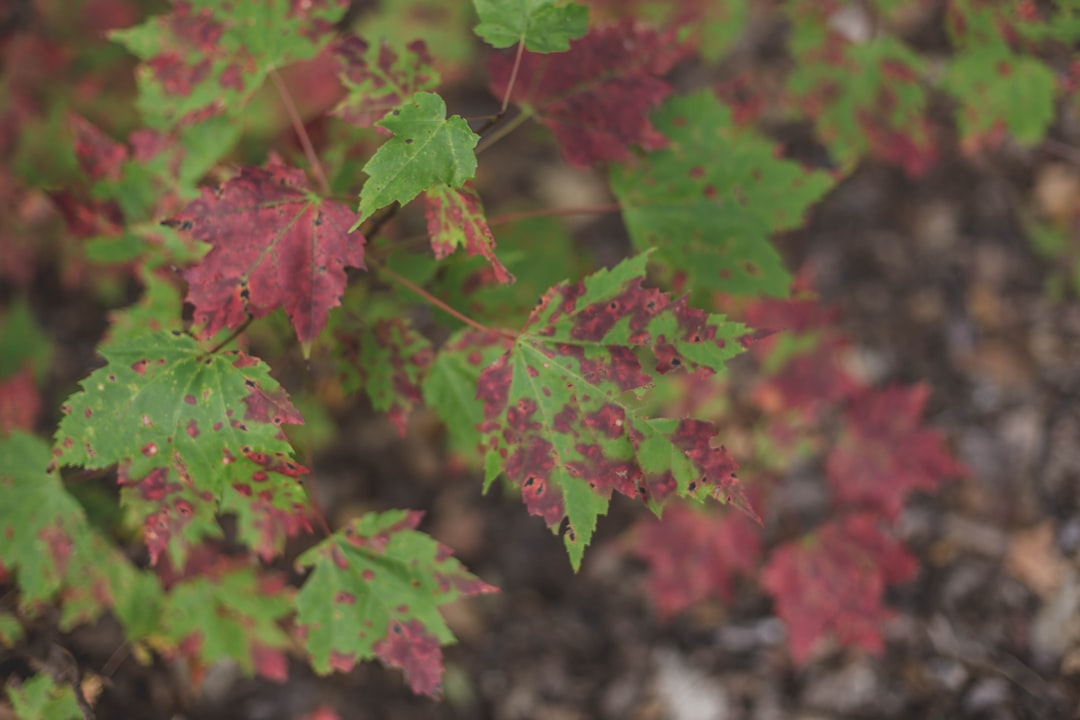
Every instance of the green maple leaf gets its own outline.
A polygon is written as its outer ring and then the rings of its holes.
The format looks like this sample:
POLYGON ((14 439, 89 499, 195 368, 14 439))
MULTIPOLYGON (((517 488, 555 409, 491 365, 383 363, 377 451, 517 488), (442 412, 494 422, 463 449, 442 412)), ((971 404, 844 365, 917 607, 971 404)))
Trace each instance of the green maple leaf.
POLYGON ((584 36, 588 28, 588 9, 573 2, 559 7, 554 0, 474 0, 474 4, 481 23, 474 28, 475 33, 495 48, 505 48, 524 42, 526 50, 542 54, 569 50, 569 41, 584 36))
POLYGON ((943 84, 964 105, 958 117, 962 138, 969 139, 989 133, 1002 126, 1019 142, 1030 145, 1041 141, 1053 120, 1056 84, 1054 73, 1043 63, 1033 58, 1015 55, 1006 46, 982 46, 960 53, 950 62, 943 84))
POLYGON ((152 574, 136 569, 126 557, 90 526, 81 505, 65 488, 58 474, 45 472, 52 457, 49 446, 39 438, 18 432, 0 440, 0 491, 5 499, 0 505, 0 564, 15 572, 24 607, 59 595, 62 604, 59 622, 61 629, 68 630, 81 623, 96 621, 106 609, 111 609, 123 625, 129 641, 144 637, 156 628, 161 594, 160 585, 152 574))
POLYGON ((646 499, 657 513, 668 494, 699 497, 708 493, 745 503, 734 482, 735 464, 723 449, 711 445, 716 430, 709 423, 691 419, 652 418, 639 408, 638 393, 675 369, 722 371, 725 361, 742 350, 743 326, 689 307, 684 299, 672 300, 663 292, 642 287, 647 255, 639 255, 610 270, 600 271, 575 284, 563 283, 547 291, 511 348, 481 372, 476 396, 484 403, 483 441, 487 450, 485 488, 502 472, 520 488, 529 513, 541 516, 554 532, 567 520, 563 536, 574 569, 578 568, 599 516, 605 514, 612 491, 646 499))
POLYGON ((293 610, 291 599, 280 581, 272 577, 258 578, 252 568, 241 568, 216 577, 198 577, 186 580, 174 586, 167 598, 164 613, 165 636, 178 643, 196 641, 198 658, 206 665, 226 659, 234 660, 249 675, 255 671, 255 649, 285 649, 289 644, 289 637, 277 624, 293 610))
POLYGON ((58 685, 48 676, 39 674, 31 677, 20 685, 13 684, 6 689, 16 716, 22 720, 82 720, 86 717, 80 708, 71 687, 58 685))
POLYGON ((16 572, 24 603, 47 599, 60 590, 74 563, 93 561, 88 549, 90 538, 83 508, 65 489, 59 477, 45 472, 51 458, 48 445, 36 437, 16 431, 7 438, 0 439, 0 490, 4 499, 0 504, 0 563, 16 572))
POLYGON ((167 546, 176 562, 182 562, 185 544, 221 534, 215 516, 220 511, 237 513, 239 536, 266 559, 280 552, 286 537, 306 527, 307 502, 297 477, 308 471, 291 460, 292 450, 280 426, 303 422, 263 362, 237 351, 209 355, 192 337, 174 331, 151 333, 115 341, 101 351, 109 363, 82 381, 83 390, 68 398, 53 450, 58 464, 102 468, 117 464, 123 502, 145 520, 146 538, 153 562, 167 546), (186 542, 169 542, 180 537, 186 542))
POLYGON ((652 119, 671 145, 640 159, 636 165, 613 166, 611 173, 612 187, 622 206, 623 216, 634 244, 641 249, 655 248, 658 259, 686 272, 690 287, 741 294, 786 295, 791 279, 778 253, 768 240, 771 233, 797 226, 808 206, 823 196, 833 183, 825 173, 807 171, 794 162, 776 159, 773 143, 734 127, 730 112, 708 91, 670 101, 652 119))
POLYGON ((394 137, 382 145, 363 168, 369 177, 361 191, 357 226, 375 211, 396 201, 404 205, 422 192, 439 185, 459 188, 474 175, 477 165, 474 148, 479 139, 460 115, 447 119, 445 102, 438 94, 421 92, 414 95, 376 124, 394 133, 394 137))
POLYGON ((453 636, 437 608, 460 597, 496 591, 466 571, 447 549, 429 536, 415 530, 423 513, 398 510, 381 513, 368 513, 298 557, 297 566, 314 568, 296 597, 297 620, 315 671, 325 674, 332 669, 348 671, 359 661, 377 656, 385 662, 404 669, 414 692, 437 694, 442 671, 440 646, 453 642, 453 636))

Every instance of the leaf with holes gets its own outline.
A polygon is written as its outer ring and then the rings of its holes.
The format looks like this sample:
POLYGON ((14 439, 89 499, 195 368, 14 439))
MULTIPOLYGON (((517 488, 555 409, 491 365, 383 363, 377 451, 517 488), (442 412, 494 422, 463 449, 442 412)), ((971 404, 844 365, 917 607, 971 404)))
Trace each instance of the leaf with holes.
POLYGON ((460 190, 438 185, 425 192, 425 214, 434 252, 438 259, 443 259, 459 247, 465 248, 469 255, 481 255, 490 263, 497 280, 502 283, 512 283, 515 279, 495 255, 495 240, 484 213, 480 198, 469 182, 460 190))
POLYGON ((446 118, 446 107, 442 97, 432 93, 417 93, 377 124, 393 133, 394 137, 384 143, 362 169, 369 177, 360 192, 360 222, 380 208, 395 202, 405 204, 426 190, 440 186, 459 188, 475 174, 477 163, 474 148, 479 139, 461 116, 446 118))
POLYGON ((478 15, 481 21, 475 28, 475 33, 495 48, 506 48, 523 42, 528 51, 536 53, 564 52, 569 49, 569 41, 583 36, 587 30, 589 9, 574 2, 559 6, 552 0, 473 0, 478 15))
POLYGON ((828 455, 826 467, 830 486, 838 502, 860 508, 873 508, 885 517, 894 518, 899 514, 906 498, 912 491, 937 489, 946 478, 962 477, 967 473, 948 451, 939 432, 922 426, 921 420, 928 394, 927 386, 915 386, 910 388, 898 387, 881 390, 868 390, 856 397, 846 409, 845 430, 828 455))
POLYGON ((670 147, 650 154, 632 163, 611 168, 611 185, 622 206, 623 216, 634 244, 641 249, 655 248, 658 259, 686 273, 689 286, 721 290, 734 294, 786 295, 791 281, 782 260, 769 241, 770 233, 798 226, 808 206, 822 197, 833 183, 825 173, 809 171, 795 163, 777 158, 773 143, 735 127, 730 112, 709 92, 671 100, 653 118, 670 140, 670 147))
MULTIPOLYGON (((341 63, 341 78, 349 94, 331 111, 343 119, 360 127, 372 127, 416 92, 435 89, 440 83, 424 41, 413 41, 403 48, 395 48, 385 38, 377 45, 371 45, 355 36, 335 45, 335 54, 341 63)), ((384 128, 378 128, 383 132, 390 132, 384 128)))
POLYGON ((844 517, 823 527, 812 536, 780 546, 772 554, 761 575, 762 585, 774 596, 778 615, 787 625, 789 650, 793 660, 801 665, 809 660, 821 641, 831 634, 841 646, 862 648, 870 652, 880 652, 883 647, 880 627, 892 614, 882 603, 885 587, 907 581, 916 573, 916 561, 896 539, 886 534, 878 525, 879 519, 870 513, 844 517))
POLYGON ((700 420, 652 418, 639 409, 635 393, 676 368, 722 371, 725 361, 742 350, 743 326, 689 307, 684 299, 672 300, 662 291, 642 287, 648 255, 639 255, 609 270, 600 271, 575 284, 563 283, 547 291, 509 350, 480 374, 477 395, 484 403, 484 442, 486 450, 486 487, 502 472, 517 486, 530 513, 541 517, 554 532, 567 520, 563 536, 573 567, 577 570, 600 515, 605 514, 612 491, 646 499, 657 513, 669 494, 699 497, 709 492, 748 507, 734 478, 735 463, 722 447, 713 447, 714 426, 700 420))
POLYGON ((377 657, 388 664, 403 668, 411 688, 419 694, 438 695, 442 673, 441 646, 454 642, 453 636, 437 608, 459 598, 496 591, 466 571, 446 547, 416 529, 423 513, 399 510, 382 513, 370 513, 344 527, 297 559, 297 566, 313 568, 296 598, 297 623, 316 672, 324 674, 334 669, 348 672, 360 660, 377 657))
POLYGON ((274 69, 313 57, 333 40, 333 26, 348 6, 347 0, 321 0, 299 3, 294 0, 264 0, 260 2, 222 3, 215 0, 174 0, 171 14, 152 17, 139 26, 111 32, 110 36, 143 61, 136 72, 139 91, 137 105, 149 125, 159 129, 197 122, 223 112, 238 113, 274 69))
MULTIPOLYGON (((648 150, 664 147, 668 141, 649 121, 649 111, 663 101, 672 89, 662 78, 684 54, 673 31, 663 33, 630 23, 593 30, 579 40, 572 42, 569 52, 548 55, 524 53, 510 98, 525 114, 535 117, 554 132, 567 162, 580 167, 631 158, 631 147, 636 145, 648 150)), ((516 62, 512 54, 497 54, 492 57, 489 70, 492 91, 498 98, 505 95, 516 62)))
POLYGON ((225 660, 231 660, 249 675, 254 674, 260 654, 270 650, 284 651, 290 644, 288 636, 278 624, 293 611, 291 591, 285 584, 283 578, 270 574, 257 575, 252 568, 240 568, 221 573, 185 579, 172 587, 167 597, 163 615, 163 636, 175 642, 203 667, 225 660))
POLYGON ((82 381, 82 390, 67 399, 54 448, 55 463, 96 469, 117 465, 123 503, 143 521, 152 563, 167 549, 175 563, 181 564, 188 544, 221 534, 215 518, 219 511, 237 513, 239 536, 266 560, 280 553, 287 537, 307 528, 308 503, 298 477, 308 471, 294 462, 281 426, 303 422, 263 362, 237 351, 209 355, 193 338, 179 333, 151 333, 127 340, 118 340, 102 350, 108 364, 82 381))
POLYGON ((303 172, 275 162, 265 169, 244 167, 239 175, 217 189, 203 189, 199 197, 166 223, 213 247, 200 263, 184 273, 189 285, 187 300, 195 306, 195 320, 204 324, 203 332, 210 336, 224 328, 236 328, 251 316, 257 318, 283 306, 303 344, 311 343, 325 325, 328 310, 339 305, 347 280, 345 267, 364 268, 364 236, 349 229, 356 216, 343 205, 317 197, 309 189, 303 172))

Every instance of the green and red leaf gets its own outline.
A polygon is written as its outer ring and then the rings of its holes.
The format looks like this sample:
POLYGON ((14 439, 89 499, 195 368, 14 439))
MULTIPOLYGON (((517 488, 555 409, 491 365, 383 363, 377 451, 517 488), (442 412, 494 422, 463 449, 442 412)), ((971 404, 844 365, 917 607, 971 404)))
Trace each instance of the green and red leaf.
POLYGON ((734 477, 736 465, 723 448, 714 446, 715 427, 700 420, 651 418, 639 408, 635 391, 643 390, 674 369, 721 371, 726 360, 742 351, 743 326, 689 307, 685 299, 671 300, 663 291, 643 288, 646 254, 594 274, 579 283, 557 285, 545 294, 510 349, 480 374, 476 396, 484 402, 484 442, 487 453, 486 487, 502 472, 518 487, 531 514, 540 516, 554 532, 567 520, 562 534, 573 566, 577 569, 600 515, 605 514, 612 491, 644 499, 658 512, 662 501, 671 494, 700 496, 710 493, 748 508, 734 477))
MULTIPOLYGON (((335 54, 341 63, 341 78, 349 94, 332 110, 333 114, 360 127, 366 128, 374 126, 391 111, 417 92, 435 89, 439 83, 439 76, 433 65, 425 43, 421 40, 411 42, 403 48, 395 49, 385 38, 377 45, 370 45, 358 37, 353 36, 335 45, 335 54)), ((379 132, 390 133, 387 129, 379 127, 379 132)))
POLYGON ((292 452, 281 425, 298 423, 300 418, 260 360, 235 351, 210 355, 192 338, 177 332, 148 334, 115 342, 102 351, 108 364, 82 381, 83 390, 67 399, 53 452, 56 464, 100 468, 117 465, 123 501, 143 521, 153 562, 167 549, 175 561, 185 556, 185 545, 221 533, 215 520, 217 512, 236 512, 240 538, 266 559, 280 552, 286 537, 308 527, 308 503, 298 477, 308 471, 292 460, 292 452))
POLYGON ((494 588, 467 572, 446 547, 416 529, 423 513, 399 510, 376 514, 372 512, 346 526, 298 558, 296 565, 313 569, 297 596, 298 626, 316 672, 348 671, 360 660, 377 657, 389 665, 403 668, 412 690, 420 694, 436 695, 440 692, 443 667, 440 647, 455 640, 437 608, 460 597, 495 592, 494 588))
POLYGON ((495 239, 487 222, 480 198, 470 183, 466 183, 462 189, 438 186, 425 191, 425 215, 434 253, 438 259, 442 260, 461 246, 471 255, 481 255, 490 263, 496 279, 501 283, 513 283, 514 278, 494 253, 495 239))

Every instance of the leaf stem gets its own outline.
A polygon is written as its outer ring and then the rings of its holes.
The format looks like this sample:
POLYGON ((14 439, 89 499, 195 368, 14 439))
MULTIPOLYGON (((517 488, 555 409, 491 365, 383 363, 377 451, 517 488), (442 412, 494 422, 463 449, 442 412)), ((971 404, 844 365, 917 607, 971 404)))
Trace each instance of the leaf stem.
POLYGON ((311 141, 292 96, 279 74, 276 70, 271 70, 269 74, 282 101, 291 123, 305 154, 306 159, 319 187, 321 194, 327 197, 330 193, 330 184, 324 169, 311 141))
POLYGON ((396 283, 405 287, 421 297, 430 304, 457 319, 467 325, 481 332, 498 334, 513 340, 517 340, 517 334, 508 330, 489 327, 465 315, 447 304, 407 278, 399 274, 373 259, 369 259, 368 264, 374 269, 396 283))
POLYGON ((255 318, 249 314, 244 322, 236 328, 223 340, 206 352, 206 355, 214 355, 224 347, 232 342, 250 326, 255 318))
POLYGON ((524 36, 519 41, 513 67, 502 102, 501 109, 501 113, 505 113, 509 105, 510 97, 514 88, 525 49, 524 36))
POLYGON ((490 135, 485 136, 476 150, 476 154, 478 155, 510 133, 532 116, 524 112, 521 112, 503 125, 490 135))

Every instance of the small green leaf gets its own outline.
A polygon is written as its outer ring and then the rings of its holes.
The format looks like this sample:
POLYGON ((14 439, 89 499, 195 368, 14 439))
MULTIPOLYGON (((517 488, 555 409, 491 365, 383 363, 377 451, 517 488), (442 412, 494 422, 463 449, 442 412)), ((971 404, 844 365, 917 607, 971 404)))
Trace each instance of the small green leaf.
POLYGON ((80 709, 72 688, 67 686, 59 686, 47 675, 35 675, 20 685, 10 684, 7 691, 16 715, 21 720, 83 720, 85 716, 80 709))
POLYGON ((495 48, 506 48, 524 41, 527 51, 539 53, 563 52, 569 49, 569 41, 584 36, 588 28, 588 8, 572 2, 559 7, 554 0, 473 0, 481 23, 475 27, 475 33, 495 48))
POLYGON ((438 185, 459 188, 474 175, 477 165, 474 148, 479 139, 460 115, 446 119, 446 107, 442 97, 432 93, 417 93, 377 124, 394 133, 394 137, 382 145, 363 168, 369 177, 361 191, 357 225, 377 210, 396 201, 404 205, 422 192, 438 185))

